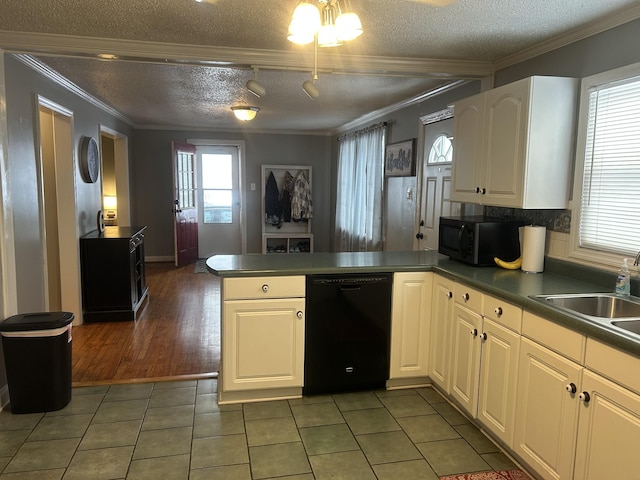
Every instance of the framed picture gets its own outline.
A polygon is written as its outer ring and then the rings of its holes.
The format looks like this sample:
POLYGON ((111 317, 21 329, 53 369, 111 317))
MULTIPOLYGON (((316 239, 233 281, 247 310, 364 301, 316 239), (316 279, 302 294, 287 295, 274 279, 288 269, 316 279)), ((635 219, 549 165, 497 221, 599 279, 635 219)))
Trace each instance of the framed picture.
POLYGON ((387 145, 385 152, 385 176, 414 176, 416 171, 415 152, 415 138, 387 145))

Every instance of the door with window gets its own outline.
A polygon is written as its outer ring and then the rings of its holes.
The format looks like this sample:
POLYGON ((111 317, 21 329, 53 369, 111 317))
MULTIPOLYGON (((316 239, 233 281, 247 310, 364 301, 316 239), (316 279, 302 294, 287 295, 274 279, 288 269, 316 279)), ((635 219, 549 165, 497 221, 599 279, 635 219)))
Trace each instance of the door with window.
POLYGON ((179 267, 195 262, 198 257, 198 221, 196 197, 197 191, 196 183, 195 158, 196 149, 194 145, 188 144, 172 143, 173 157, 173 166, 175 193, 174 200, 174 212, 175 220, 174 225, 175 265, 179 267))
POLYGON ((453 145, 452 141, 453 121, 452 117, 423 125, 424 142, 419 215, 417 219, 415 250, 437 250, 438 246, 439 220, 440 216, 451 216, 460 214, 460 204, 449 200, 451 191, 451 176, 453 145))
POLYGON ((199 208, 198 230, 199 258, 205 258, 215 254, 242 254, 241 210, 239 150, 237 146, 219 145, 221 146, 198 146, 196 155, 200 179, 201 191, 198 198, 199 208))

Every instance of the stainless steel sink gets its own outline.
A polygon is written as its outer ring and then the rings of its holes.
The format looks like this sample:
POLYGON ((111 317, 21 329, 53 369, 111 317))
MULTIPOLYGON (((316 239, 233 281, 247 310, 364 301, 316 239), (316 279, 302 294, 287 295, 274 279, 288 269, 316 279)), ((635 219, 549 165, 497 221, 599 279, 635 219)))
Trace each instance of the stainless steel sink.
POLYGON ((640 336, 640 297, 631 296, 627 297, 616 296, 612 293, 589 293, 585 294, 532 295, 531 298, 563 311, 576 315, 585 319, 607 325, 613 330, 640 336))
POLYGON ((607 293, 595 293, 591 294, 571 294, 549 295, 537 295, 531 297, 560 309, 576 314, 580 314, 601 319, 621 319, 640 318, 640 298, 636 297, 622 297, 607 293))
POLYGON ((614 326, 628 331, 636 334, 640 335, 640 320, 626 320, 622 321, 613 321, 611 322, 614 326))

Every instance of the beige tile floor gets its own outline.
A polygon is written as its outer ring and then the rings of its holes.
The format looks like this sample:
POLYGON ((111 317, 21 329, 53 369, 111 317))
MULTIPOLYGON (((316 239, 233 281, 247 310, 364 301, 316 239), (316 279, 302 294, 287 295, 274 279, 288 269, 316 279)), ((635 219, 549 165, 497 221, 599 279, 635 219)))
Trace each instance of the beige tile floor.
POLYGON ((371 391, 307 397, 301 399, 219 406, 216 401, 216 380, 152 383, 74 388, 72 402, 62 410, 43 414, 12 415, 8 410, 0 412, 0 480, 100 480, 104 479, 235 480, 277 479, 284 480, 436 479, 440 476, 460 473, 515 468, 512 462, 491 442, 431 388, 384 391, 371 391))

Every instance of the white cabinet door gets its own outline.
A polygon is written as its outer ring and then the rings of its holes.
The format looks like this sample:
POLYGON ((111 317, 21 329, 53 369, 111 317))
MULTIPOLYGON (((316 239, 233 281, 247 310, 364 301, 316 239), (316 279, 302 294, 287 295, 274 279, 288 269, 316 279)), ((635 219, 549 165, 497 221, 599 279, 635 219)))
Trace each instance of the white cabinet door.
POLYGON ((452 201, 519 208, 539 209, 566 208, 568 200, 568 186, 572 161, 573 135, 578 86, 578 79, 543 76, 532 76, 456 102, 454 116, 454 158, 452 168, 452 201))
POLYGON ((488 429, 508 446, 513 447, 514 422, 520 341, 519 334, 485 317, 481 335, 481 362, 477 417, 488 429))
POLYGON ((586 480, 615 479, 639 479, 638 457, 640 444, 640 396, 585 369, 583 376, 581 392, 586 392, 590 398, 588 403, 581 402, 574 479, 586 480))
POLYGON ((451 199, 460 202, 477 203, 481 202, 481 188, 484 178, 484 157, 483 152, 484 120, 484 95, 480 94, 456 102, 454 117, 454 143, 452 169, 452 182, 451 199))
POLYGON ((246 390, 302 386, 303 380, 305 305, 304 297, 291 299, 277 299, 230 301, 224 301, 224 316, 222 330, 222 350, 225 354, 222 366, 223 391, 246 390))
POLYGON ((400 378, 428 376, 429 331, 430 327, 432 284, 433 272, 401 272, 394 274, 392 305, 392 322, 390 368, 390 378, 400 378))
POLYGON ((485 131, 486 147, 484 152, 486 156, 483 177, 483 187, 485 191, 482 201, 487 204, 501 206, 513 206, 522 204, 524 173, 525 151, 528 127, 529 82, 516 82, 512 84, 486 92, 485 109, 485 131))
POLYGON ((450 358, 453 308, 454 302, 453 298, 454 282, 451 280, 439 275, 434 275, 434 284, 432 302, 432 310, 429 349, 429 360, 428 364, 429 376, 434 384, 435 384, 448 394, 450 391, 450 358))
POLYGON ((454 308, 451 371, 451 394, 466 411, 475 417, 477 405, 478 379, 480 356, 480 344, 479 335, 482 322, 481 315, 468 309, 460 304, 455 303, 454 308))
POLYGON ((524 337, 521 339, 516 408, 516 419, 514 437, 514 451, 544 479, 568 480, 573 478, 573 472, 579 404, 577 394, 567 391, 567 387, 573 385, 579 393, 583 367, 524 337))

